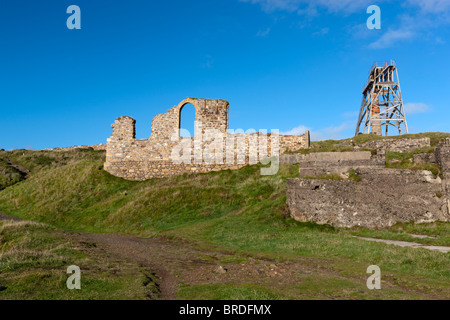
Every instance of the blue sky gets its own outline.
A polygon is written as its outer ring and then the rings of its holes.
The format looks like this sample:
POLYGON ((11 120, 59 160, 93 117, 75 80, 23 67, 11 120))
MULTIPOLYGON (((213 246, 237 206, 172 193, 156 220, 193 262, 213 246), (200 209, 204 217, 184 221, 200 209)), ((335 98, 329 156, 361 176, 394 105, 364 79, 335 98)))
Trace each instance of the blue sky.
POLYGON ((343 138, 353 136, 361 99, 361 90, 373 61, 393 59, 397 61, 410 132, 449 131, 450 53, 450 1, 436 0, 376 1, 354 0, 258 0, 158 1, 130 0, 126 1, 46 0, 38 1, 2 0, 0 4, 0 148, 42 148, 104 143, 111 133, 111 124, 118 116, 129 115, 137 120, 137 138, 149 137, 152 117, 165 111, 187 97, 222 99, 230 100, 230 129, 278 129, 283 132, 300 133, 306 128, 311 130, 314 139, 343 138), (381 30, 370 30, 366 27, 367 7, 373 4, 380 6, 382 21, 381 30), (81 8, 81 30, 68 30, 66 8, 73 3, 81 8))

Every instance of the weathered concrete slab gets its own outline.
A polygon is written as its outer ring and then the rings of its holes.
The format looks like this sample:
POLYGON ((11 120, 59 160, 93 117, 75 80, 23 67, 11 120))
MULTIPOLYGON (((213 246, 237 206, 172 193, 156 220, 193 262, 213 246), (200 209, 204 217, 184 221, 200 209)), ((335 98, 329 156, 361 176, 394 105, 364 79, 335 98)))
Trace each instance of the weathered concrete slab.
POLYGON ((297 158, 288 160, 288 163, 299 163, 299 177, 306 177, 317 176, 331 173, 340 174, 340 175, 344 174, 350 170, 360 168, 384 168, 386 163, 385 158, 385 153, 381 153, 378 155, 373 155, 368 151, 364 151, 360 152, 335 152, 313 153, 305 155, 301 158, 297 158))
POLYGON ((359 146, 363 148, 378 149, 383 149, 392 151, 397 152, 411 152, 418 149, 431 146, 430 138, 421 138, 417 139, 386 139, 370 141, 359 146))
POLYGON ((450 138, 447 138, 446 141, 438 146, 435 151, 435 155, 437 163, 444 169, 442 170, 449 172, 450 170, 450 138))
POLYGON ((431 163, 436 164, 437 162, 435 153, 422 153, 418 154, 414 154, 413 157, 414 163, 431 163))
POLYGON ((289 163, 314 162, 330 162, 349 161, 370 160, 372 156, 371 151, 358 151, 356 152, 316 152, 308 154, 285 154, 280 157, 280 163, 289 163))
POLYGON ((333 161, 343 161, 348 160, 352 161, 363 160, 370 160, 372 155, 370 151, 360 151, 358 152, 329 152, 311 153, 305 156, 305 161, 324 161, 328 162, 333 161))
POLYGON ((450 217, 448 195, 439 178, 435 179, 429 171, 362 168, 355 170, 361 179, 360 182, 342 180, 296 179, 287 179, 287 203, 292 217, 299 221, 311 221, 321 224, 329 224, 334 226, 343 227, 363 226, 369 228, 377 228, 390 226, 398 222, 417 222, 450 221, 450 217))

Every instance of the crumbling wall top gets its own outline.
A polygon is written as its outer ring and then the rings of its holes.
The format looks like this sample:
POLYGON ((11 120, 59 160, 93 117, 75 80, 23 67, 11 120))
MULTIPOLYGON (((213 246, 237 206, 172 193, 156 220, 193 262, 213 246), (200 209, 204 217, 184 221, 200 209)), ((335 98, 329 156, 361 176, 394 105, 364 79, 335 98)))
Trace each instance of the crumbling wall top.
POLYGON ((216 129, 221 133, 226 134, 228 127, 228 114, 229 102, 221 99, 204 99, 188 97, 175 106, 170 109, 168 109, 166 113, 157 115, 153 118, 151 132, 151 139, 164 139, 169 140, 173 137, 179 137, 181 111, 186 104, 192 104, 195 108, 195 134, 203 133, 210 129, 216 129))
POLYGON ((121 140, 128 140, 135 139, 135 126, 136 120, 131 117, 127 116, 121 116, 120 118, 119 116, 111 126, 113 130, 113 132, 111 136, 111 138, 121 140))

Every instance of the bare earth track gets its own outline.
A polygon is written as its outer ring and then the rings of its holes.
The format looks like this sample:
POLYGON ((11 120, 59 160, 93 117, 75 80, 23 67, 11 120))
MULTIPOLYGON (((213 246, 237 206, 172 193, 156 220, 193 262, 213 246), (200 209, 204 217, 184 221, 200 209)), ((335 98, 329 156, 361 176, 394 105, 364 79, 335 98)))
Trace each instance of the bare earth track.
MULTIPOLYGON (((287 288, 303 283, 309 279, 330 279, 324 281, 350 281, 365 287, 366 277, 363 272, 359 278, 340 272, 339 267, 330 260, 305 257, 299 257, 294 260, 275 260, 251 254, 234 252, 226 249, 184 240, 163 238, 143 238, 131 235, 111 234, 94 234, 68 230, 61 232, 63 236, 70 238, 74 244, 89 244, 97 250, 105 251, 117 263, 125 262, 138 264, 142 268, 149 269, 156 277, 156 283, 160 291, 160 299, 168 300, 176 299, 180 285, 225 284, 252 284, 267 288, 271 288, 278 292, 286 292, 287 288)), ((383 282, 384 288, 395 289, 400 292, 410 292, 427 299, 442 299, 438 292, 429 291, 423 292, 400 287, 395 285, 395 281, 387 276, 383 282)), ((351 292, 344 289, 340 292, 315 291, 313 296, 307 294, 298 298, 340 299, 351 299, 351 292)), ((0 213, 0 220, 21 220, 0 213)), ((359 290, 359 294, 364 294, 363 290, 359 290)))

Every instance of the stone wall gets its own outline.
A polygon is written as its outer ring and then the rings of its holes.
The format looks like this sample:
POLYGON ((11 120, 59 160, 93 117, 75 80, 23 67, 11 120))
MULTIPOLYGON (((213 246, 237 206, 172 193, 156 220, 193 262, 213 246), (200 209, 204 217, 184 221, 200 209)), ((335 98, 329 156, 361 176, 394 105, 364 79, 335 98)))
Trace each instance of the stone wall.
POLYGON ((448 138, 441 142, 435 149, 433 153, 422 153, 414 155, 414 163, 430 163, 439 165, 444 171, 450 171, 450 139, 448 138))
POLYGON ((181 111, 186 104, 191 103, 195 108, 195 133, 199 135, 200 131, 204 134, 209 129, 215 129, 225 135, 228 129, 228 114, 229 102, 224 100, 199 99, 197 98, 187 98, 174 107, 173 107, 163 114, 156 115, 152 120, 151 138, 166 139, 170 139, 174 136, 179 136, 180 120, 180 115, 181 111))
POLYGON ((136 121, 132 118, 127 116, 124 116, 117 118, 113 124, 111 126, 113 130, 111 138, 112 138, 118 141, 124 140, 127 141, 134 139, 135 139, 135 125, 136 121))
POLYGON ((386 162, 384 153, 373 155, 368 151, 361 151, 357 152, 322 152, 306 154, 285 154, 280 157, 280 163, 295 164, 299 164, 300 172, 299 170, 300 177, 312 176, 316 176, 333 173, 340 174, 344 174, 352 169, 361 168, 370 168, 385 167, 386 162))
POLYGON ((308 130, 302 135, 280 135, 280 159, 282 155, 282 154, 287 151, 296 151, 302 149, 306 149, 310 148, 310 133, 308 130))
POLYGON ((439 144, 435 151, 435 155, 436 161, 442 168, 445 172, 449 172, 450 170, 450 138, 447 138, 443 143, 439 144))
POLYGON ((411 152, 418 149, 431 146, 430 138, 421 138, 417 139, 388 139, 376 140, 370 141, 359 146, 359 147, 363 148, 376 149, 383 149, 395 152, 411 152))
POLYGON ((287 179, 287 203, 292 217, 300 222, 311 221, 321 224, 328 224, 339 227, 346 227, 361 226, 369 228, 378 228, 390 226, 398 222, 408 222, 413 221, 417 223, 438 221, 450 221, 450 206, 448 186, 438 178, 435 179, 429 171, 400 170, 392 169, 374 169, 360 168, 355 171, 362 180, 358 182, 342 180, 296 179, 287 179))
POLYGON ((434 152, 432 153, 426 153, 414 154, 413 157, 413 161, 418 164, 421 163, 428 163, 437 164, 436 156, 434 152))
POLYGON ((112 126, 113 132, 107 143, 105 170, 114 175, 131 180, 144 180, 156 177, 163 177, 188 173, 195 173, 226 169, 236 169, 249 164, 255 164, 268 157, 289 151, 297 150, 301 148, 309 148, 310 144, 309 131, 300 136, 288 136, 275 133, 232 134, 228 133, 228 102, 224 100, 214 100, 187 98, 180 103, 163 114, 155 116, 152 123, 151 135, 149 139, 135 139, 135 120, 130 117, 119 117, 112 126), (195 137, 179 137, 180 111, 188 103, 192 103, 196 109, 195 132, 195 137))

